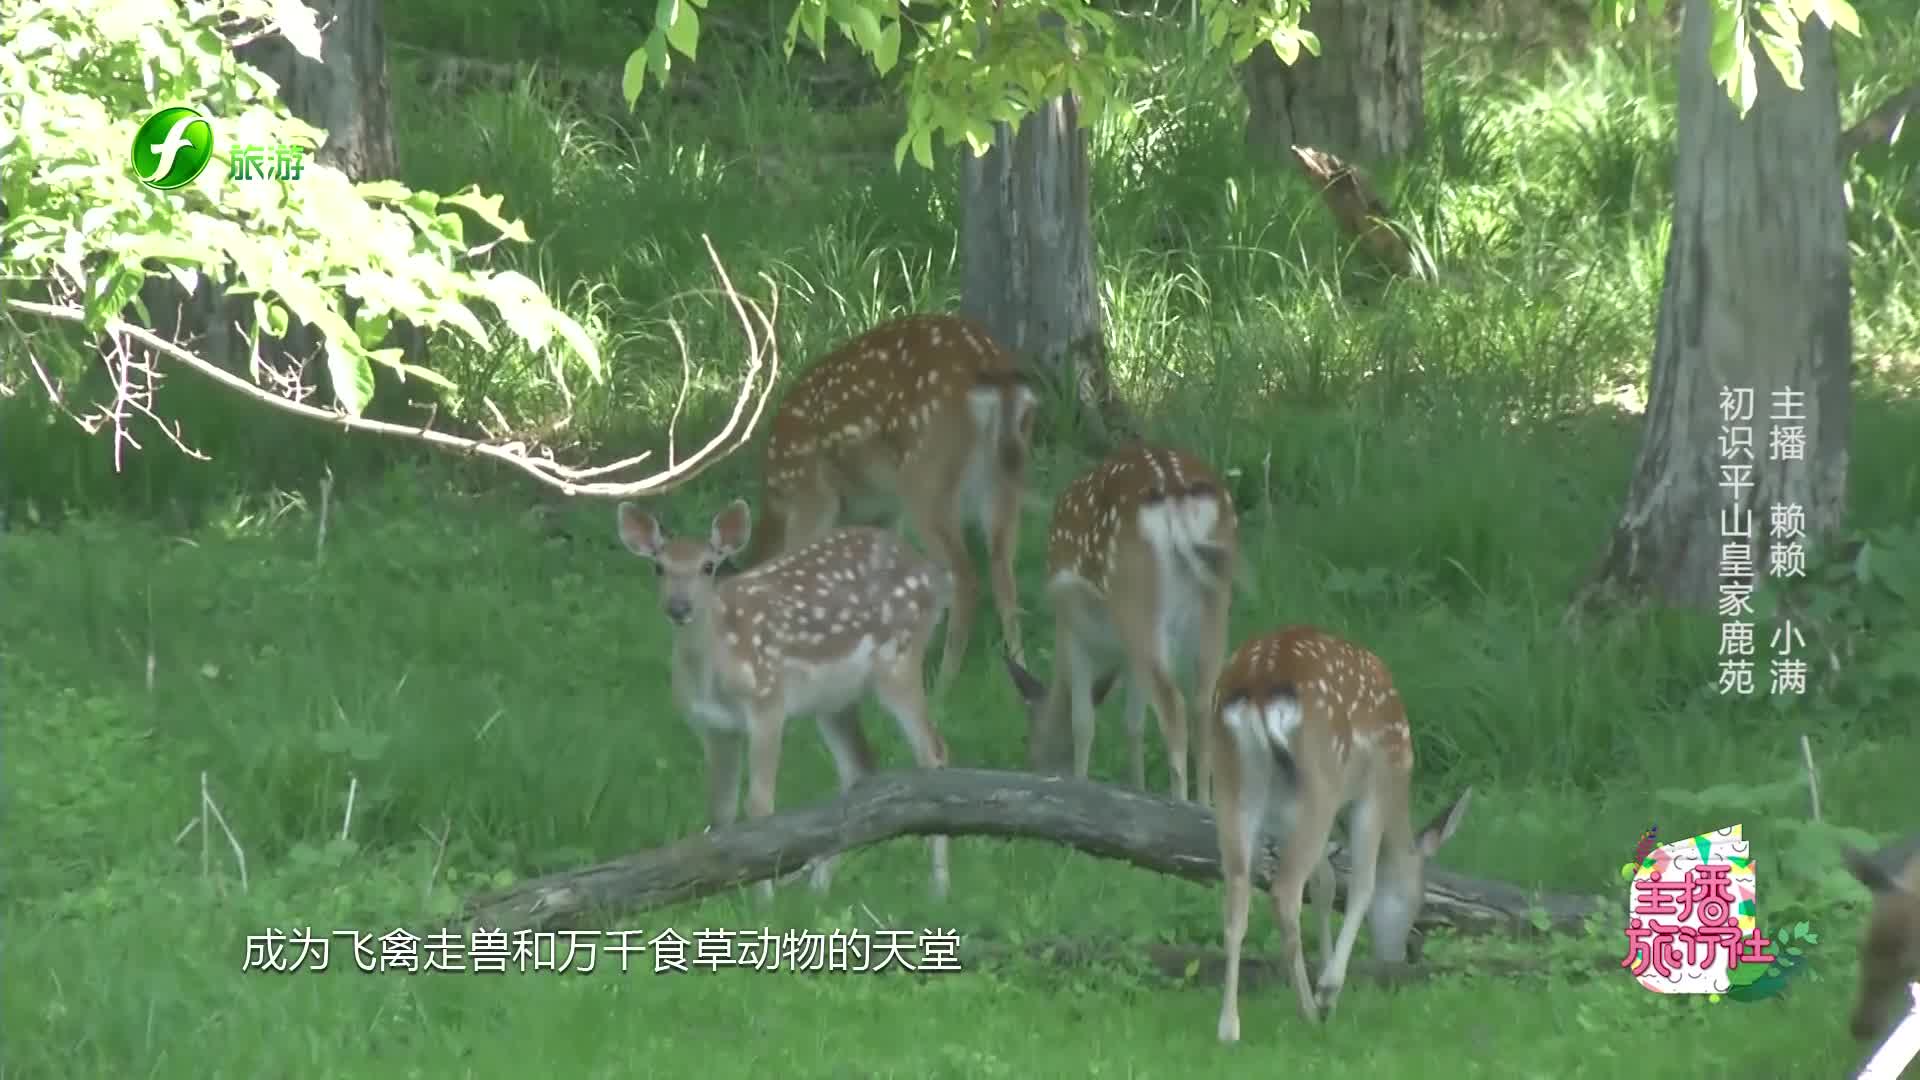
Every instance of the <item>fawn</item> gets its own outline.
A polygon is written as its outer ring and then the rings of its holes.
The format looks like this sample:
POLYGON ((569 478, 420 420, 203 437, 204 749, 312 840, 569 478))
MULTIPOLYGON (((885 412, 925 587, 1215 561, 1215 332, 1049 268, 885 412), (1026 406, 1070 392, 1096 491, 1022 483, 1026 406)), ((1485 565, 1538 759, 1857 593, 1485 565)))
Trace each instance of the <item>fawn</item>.
MULTIPOLYGON (((719 565, 742 549, 750 535, 750 510, 745 500, 735 500, 713 518, 708 538, 670 538, 657 519, 625 501, 617 509, 618 535, 629 550, 651 562, 661 580, 661 607, 673 625, 672 686, 676 703, 703 743, 709 783, 709 821, 714 828, 733 824, 738 810, 742 743, 748 767, 747 814, 758 818, 772 813, 784 724, 790 716, 812 714, 834 761, 842 792, 872 769, 872 756, 859 715, 861 699, 870 691, 894 718, 923 768, 944 767, 948 748, 929 716, 923 671, 925 653, 952 587, 946 571, 917 554, 895 533, 870 527, 846 527, 744 573, 716 581, 719 565)), ((933 893, 944 898, 949 887, 948 838, 931 837, 933 893)), ((837 856, 815 861, 811 882, 818 892, 828 888, 837 856)), ((757 886, 763 899, 772 895, 771 880, 757 886)))
POLYGON ((1287 830, 1271 885, 1272 900, 1301 1013, 1310 1023, 1332 1013, 1345 978, 1363 911, 1367 911, 1376 959, 1404 965, 1408 936, 1424 897, 1426 861, 1457 831, 1472 794, 1471 786, 1419 833, 1412 833, 1409 818, 1413 751, 1404 705, 1382 660, 1365 650, 1310 626, 1273 631, 1243 643, 1229 659, 1217 683, 1212 713, 1215 796, 1224 888, 1225 987, 1217 1034, 1224 1043, 1239 1040, 1238 990, 1241 948, 1247 928, 1253 862, 1265 818, 1274 812, 1287 830), (1337 813, 1351 803, 1347 831, 1353 865, 1344 916, 1337 943, 1330 931, 1335 882, 1325 848, 1337 813), (1310 877, 1321 918, 1322 970, 1315 994, 1308 986, 1300 924, 1303 889, 1310 877))
MULTIPOLYGON (((1144 714, 1149 695, 1166 744, 1175 798, 1188 799, 1188 703, 1173 679, 1178 666, 1191 662, 1197 702, 1204 701, 1223 662, 1238 542, 1236 513, 1228 496, 1206 464, 1180 451, 1142 444, 1122 448, 1068 484, 1055 503, 1048 544, 1049 592, 1057 640, 1051 682, 1044 685, 1015 659, 1007 657, 1008 671, 1029 710, 1029 760, 1037 768, 1062 765, 1062 715, 1070 719, 1074 775, 1087 777, 1094 730, 1094 711, 1112 685, 1116 658, 1129 673, 1126 712, 1133 785, 1145 789, 1144 714)), ((1194 795, 1203 803, 1209 799, 1208 727, 1200 724, 1194 795)))
POLYGON ((1861 943, 1858 998, 1850 1019, 1850 1033, 1863 1042, 1881 1035, 1913 1005, 1907 984, 1920 979, 1920 832, 1895 842, 1872 856, 1850 848, 1843 849, 1844 860, 1851 873, 1874 894, 1874 907, 1861 943))
POLYGON ((958 316, 922 314, 887 322, 839 346, 800 375, 770 420, 765 452, 760 528, 743 563, 748 566, 815 539, 843 521, 892 525, 903 515, 925 546, 953 574, 953 592, 937 686, 943 694, 958 670, 971 635, 980 585, 964 538, 967 523, 977 523, 987 540, 992 591, 1008 649, 1022 656, 1013 563, 1037 398, 1008 355, 978 323, 958 316))

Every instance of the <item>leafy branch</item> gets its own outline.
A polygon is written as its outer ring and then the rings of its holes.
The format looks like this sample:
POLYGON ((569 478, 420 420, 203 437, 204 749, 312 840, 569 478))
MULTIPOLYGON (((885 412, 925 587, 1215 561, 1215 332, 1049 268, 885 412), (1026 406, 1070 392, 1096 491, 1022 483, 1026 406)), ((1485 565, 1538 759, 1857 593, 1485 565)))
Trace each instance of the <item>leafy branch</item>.
MULTIPOLYGON (((992 146, 995 124, 1015 125, 1053 98, 1070 92, 1082 102, 1081 124, 1091 125, 1110 109, 1131 113, 1134 104, 1115 94, 1117 77, 1142 65, 1138 52, 1122 40, 1114 18, 1083 0, 938 0, 932 17, 910 18, 906 0, 798 0, 786 28, 782 49, 789 58, 802 37, 823 53, 831 23, 886 77, 898 65, 911 29, 905 81, 906 121, 894 153, 898 169, 909 153, 922 168, 933 168, 933 140, 937 135, 948 148, 964 141, 977 157, 992 146)), ((1305 0, 1197 0, 1197 14, 1207 28, 1207 44, 1239 63, 1265 44, 1290 65, 1302 49, 1318 55, 1319 39, 1298 24, 1307 7, 1305 0)), ((665 87, 677 55, 694 62, 700 33, 699 13, 708 0, 658 0, 653 29, 627 62, 621 86, 629 103, 636 101, 650 80, 665 87)))
POLYGON ((271 78, 235 57, 232 40, 274 34, 308 59, 321 60, 321 36, 310 7, 273 0, 19 0, 0 7, 0 304, 12 356, 26 355, 51 404, 92 431, 113 427, 117 465, 129 418, 143 413, 190 455, 179 430, 154 412, 152 357, 163 356, 281 412, 495 458, 570 493, 629 497, 681 483, 748 436, 763 410, 776 361, 772 315, 741 299, 707 247, 749 342, 749 366, 729 424, 696 455, 630 484, 597 479, 640 464, 649 454, 598 467, 566 467, 517 443, 497 444, 362 417, 375 389, 375 364, 446 390, 452 382, 389 342, 396 324, 456 334, 491 349, 500 327, 549 359, 552 378, 563 387, 570 367, 603 376, 594 340, 525 274, 485 266, 495 246, 530 240, 522 224, 501 215, 501 199, 471 188, 447 197, 389 181, 355 184, 341 170, 309 157, 295 180, 235 182, 229 168, 244 146, 298 146, 311 156, 327 135, 289 115, 271 78), (250 350, 245 377, 213 359, 128 318, 130 306, 145 319, 144 285, 168 277, 186 293, 235 301, 252 316, 240 330, 250 350), (140 119, 164 104, 192 107, 215 128, 211 163, 190 184, 163 192, 140 182, 129 161, 130 138, 140 119), (296 323, 318 337, 332 403, 314 404, 299 361, 288 370, 263 357, 263 342, 284 348, 296 323), (82 415, 61 400, 61 375, 86 362, 90 352, 107 365, 112 401, 82 415), (87 341, 75 348, 70 334, 31 334, 26 319, 76 326, 87 341), (498 234, 484 242, 468 240, 469 217, 498 234))
MULTIPOLYGON (((1713 34, 1709 57, 1717 83, 1723 86, 1743 117, 1751 110, 1758 94, 1755 47, 1764 54, 1790 90, 1802 90, 1801 26, 1810 18, 1818 18, 1825 27, 1860 36, 1859 17, 1848 0, 1712 0, 1713 34)), ((1637 0, 1599 0, 1593 9, 1596 23, 1610 18, 1617 29, 1637 19, 1637 0)), ((1668 0, 1643 0, 1650 22, 1660 20, 1668 0)))

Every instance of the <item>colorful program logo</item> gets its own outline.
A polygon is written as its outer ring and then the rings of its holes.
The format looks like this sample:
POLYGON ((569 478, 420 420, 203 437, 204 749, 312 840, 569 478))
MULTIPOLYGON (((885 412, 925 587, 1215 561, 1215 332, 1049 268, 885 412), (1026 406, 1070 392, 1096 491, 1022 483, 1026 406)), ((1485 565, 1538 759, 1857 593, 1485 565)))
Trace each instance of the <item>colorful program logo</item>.
POLYGON ((212 158, 212 128, 207 119, 195 110, 183 107, 169 107, 155 112, 138 128, 132 148, 132 163, 136 174, 143 183, 160 190, 173 190, 191 182, 201 173, 212 158))
POLYGON ((1666 994, 1707 994, 1713 1002, 1724 996, 1742 1002, 1774 997, 1803 962, 1801 943, 1816 944, 1818 939, 1804 922, 1767 934, 1760 931, 1756 915, 1756 864, 1737 824, 1664 846, 1657 846, 1657 826, 1642 833, 1634 861, 1623 866, 1621 875, 1630 882, 1626 956, 1621 962, 1648 991, 1666 994))

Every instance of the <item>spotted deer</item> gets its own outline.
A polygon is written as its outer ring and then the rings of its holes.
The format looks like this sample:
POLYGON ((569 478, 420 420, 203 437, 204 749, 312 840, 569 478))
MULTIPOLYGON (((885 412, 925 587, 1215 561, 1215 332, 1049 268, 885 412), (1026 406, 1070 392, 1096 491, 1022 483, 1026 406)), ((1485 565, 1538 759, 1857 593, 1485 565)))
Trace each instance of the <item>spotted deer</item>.
MULTIPOLYGON (((713 518, 708 538, 670 537, 655 517, 624 501, 617 509, 618 535, 629 550, 651 562, 661 582, 660 605, 673 627, 671 674, 675 702, 702 742, 708 774, 708 817, 713 828, 733 824, 738 808, 743 741, 747 768, 747 814, 753 819, 772 813, 784 725, 791 716, 812 715, 834 761, 842 792, 871 770, 873 758, 859 717, 860 701, 869 691, 895 719, 922 768, 944 767, 948 748, 929 716, 923 673, 924 656, 952 585, 946 571, 917 554, 893 532, 869 527, 846 527, 743 573, 717 581, 716 573, 750 538, 750 510, 745 500, 735 500, 713 518)), ((947 837, 931 839, 933 893, 945 897, 949 881, 947 837)), ((813 863, 812 887, 823 892, 832 880, 834 857, 813 863)), ((762 881, 758 894, 771 897, 772 881, 762 881)))
POLYGON ((1225 986, 1217 1033, 1224 1043, 1239 1040, 1238 990, 1241 948, 1247 928, 1253 862, 1268 815, 1286 832, 1271 883, 1272 901, 1301 1014, 1311 1023, 1333 1013, 1360 926, 1359 912, 1367 911, 1376 959, 1404 965, 1409 932, 1424 898, 1425 863, 1458 829, 1472 793, 1470 787, 1419 833, 1412 833, 1409 818, 1413 749, 1404 705, 1382 660, 1365 650, 1310 626, 1278 630, 1243 643, 1228 660, 1217 684, 1212 714, 1217 827, 1224 881, 1225 986), (1325 850, 1337 813, 1350 805, 1347 832, 1352 865, 1347 902, 1337 943, 1331 937, 1331 913, 1335 881, 1325 850), (1300 926, 1303 890, 1310 878, 1321 917, 1322 969, 1315 994, 1308 986, 1300 926))
POLYGON ((1842 849, 1847 868, 1874 896, 1874 907, 1860 945, 1860 975, 1857 999, 1849 1024, 1852 1036, 1861 1041, 1883 1037, 1890 1026, 1914 1006, 1909 984, 1920 980, 1920 833, 1912 834, 1871 855, 1850 848, 1842 849))
POLYGON ((942 694, 956 675, 970 638, 979 596, 979 579, 966 545, 965 526, 978 525, 988 545, 991 586, 1005 641, 1016 656, 1022 653, 1013 565, 1037 396, 1023 380, 1012 358, 975 321, 952 315, 922 314, 887 322, 841 345, 799 376, 770 421, 764 463, 760 529, 744 562, 748 567, 817 538, 844 521, 893 526, 903 516, 923 544, 952 573, 954 586, 937 685, 942 694))
MULTIPOLYGON (((1138 443, 1119 450, 1069 483, 1056 500, 1048 540, 1049 594, 1057 637, 1051 681, 1044 684, 1013 657, 1006 658, 1007 668, 1029 711, 1029 761, 1037 769, 1063 766, 1062 720, 1070 721, 1072 766, 1076 777, 1088 775, 1096 709, 1113 683, 1117 660, 1129 674, 1126 713, 1133 785, 1145 789, 1144 736, 1146 702, 1150 698, 1167 750, 1174 796, 1188 799, 1189 715, 1198 716, 1224 658, 1238 542, 1237 517, 1230 499, 1205 463, 1181 451, 1138 443), (1192 668, 1196 708, 1192 710, 1174 678, 1183 665, 1192 668)), ((1207 728, 1200 726, 1194 794, 1203 803, 1208 797, 1207 728)))

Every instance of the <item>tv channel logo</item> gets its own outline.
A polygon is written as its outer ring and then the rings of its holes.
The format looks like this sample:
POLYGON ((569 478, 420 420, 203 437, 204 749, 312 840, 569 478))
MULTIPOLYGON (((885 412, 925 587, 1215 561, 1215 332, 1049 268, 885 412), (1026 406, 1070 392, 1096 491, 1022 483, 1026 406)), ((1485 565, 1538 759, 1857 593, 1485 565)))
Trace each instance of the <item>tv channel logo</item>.
POLYGON ((132 162, 136 174, 143 183, 158 190, 174 190, 192 182, 205 170, 213 155, 213 131, 210 121, 196 110, 177 106, 158 110, 148 117, 136 133, 132 149, 132 162))

